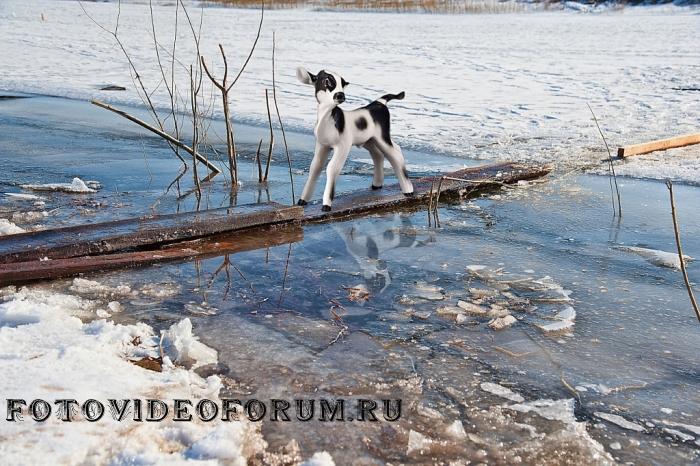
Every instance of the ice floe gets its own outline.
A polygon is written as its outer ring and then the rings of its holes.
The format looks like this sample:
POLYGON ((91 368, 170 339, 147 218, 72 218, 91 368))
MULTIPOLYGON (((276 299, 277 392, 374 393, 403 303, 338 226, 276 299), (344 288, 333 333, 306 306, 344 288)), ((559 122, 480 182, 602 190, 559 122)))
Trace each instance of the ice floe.
MULTIPOLYGON (((652 249, 638 247, 622 246, 617 246, 616 249, 636 254, 645 259, 652 264, 658 266, 671 268, 679 270, 681 269, 681 265, 678 253, 675 253, 652 249)), ((694 259, 690 256, 684 255, 684 260, 686 263, 694 259)))
POLYGON ((56 191, 60 192, 81 194, 88 193, 93 193, 100 189, 100 184, 96 181, 84 181, 76 176, 71 183, 59 183, 37 184, 29 184, 21 185, 21 188, 36 191, 56 191))
POLYGON ((0 236, 16 234, 23 233, 27 231, 6 219, 0 218, 0 236))
POLYGON ((639 424, 629 421, 621 416, 609 413, 601 412, 595 412, 594 415, 599 418, 605 420, 618 426, 625 429, 640 432, 644 432, 647 430, 639 424))
POLYGON ((521 395, 514 392, 510 389, 501 385, 495 383, 489 382, 484 382, 479 385, 481 389, 487 392, 509 400, 518 403, 525 401, 521 395))

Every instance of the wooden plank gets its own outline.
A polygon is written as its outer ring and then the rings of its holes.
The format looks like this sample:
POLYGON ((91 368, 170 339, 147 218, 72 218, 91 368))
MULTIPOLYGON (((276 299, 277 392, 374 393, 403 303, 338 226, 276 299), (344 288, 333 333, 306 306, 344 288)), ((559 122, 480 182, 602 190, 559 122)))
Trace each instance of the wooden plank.
POLYGON ((700 143, 700 133, 695 133, 664 139, 621 147, 618 148, 618 157, 623 158, 635 155, 639 155, 649 153, 655 151, 665 150, 673 148, 677 148, 700 143))
POLYGON ((271 226, 243 231, 233 232, 202 239, 177 243, 154 250, 108 254, 44 261, 31 261, 0 265, 0 286, 23 284, 39 280, 65 278, 91 272, 98 272, 124 268, 131 268, 165 262, 184 261, 196 258, 216 257, 239 252, 287 244, 303 239, 303 230, 298 224, 293 223, 284 225, 271 226))
MULTIPOLYGON (((414 209, 428 204, 430 195, 431 182, 440 180, 441 175, 413 180, 414 188, 414 195, 408 198, 402 194, 398 185, 386 186, 380 190, 365 189, 338 196, 334 201, 331 212, 322 212, 320 200, 306 206, 302 220, 303 223, 327 222, 357 217, 373 213, 378 213, 401 209, 414 209)), ((444 175, 450 178, 458 178, 466 181, 456 181, 452 179, 446 179, 442 182, 440 199, 441 203, 457 197, 472 197, 493 189, 520 181, 540 178, 552 171, 550 166, 534 166, 509 162, 467 168, 444 175)))
MULTIPOLYGON (((200 256, 214 256, 275 245, 276 241, 289 242, 301 239, 299 225, 340 220, 388 211, 416 209, 429 202, 431 183, 442 178, 438 176, 414 180, 414 196, 405 197, 396 184, 377 191, 365 189, 338 196, 331 212, 322 212, 320 202, 306 206, 302 213, 302 207, 283 207, 276 204, 256 204, 229 208, 79 226, 33 233, 8 236, 0 240, 0 285, 16 284, 35 280, 60 278, 88 272, 146 265, 164 261, 185 260, 200 256), (230 233, 225 236, 203 238, 197 241, 174 241, 210 235, 219 228, 230 233), (297 228, 290 235, 280 234, 280 228, 297 228), (132 251, 137 246, 150 246, 150 250, 132 251), (57 256, 52 260, 38 260, 50 255, 57 256)), ((441 200, 447 201, 456 197, 472 197, 505 185, 545 176, 551 169, 546 166, 530 166, 513 163, 502 163, 493 165, 468 168, 451 173, 442 181, 441 200)))
POLYGON ((303 213, 302 208, 285 206, 275 203, 256 204, 208 210, 121 220, 96 224, 84 225, 5 236, 0 238, 0 264, 4 264, 45 259, 59 259, 108 253, 153 246, 255 227, 287 222, 301 217, 303 213))

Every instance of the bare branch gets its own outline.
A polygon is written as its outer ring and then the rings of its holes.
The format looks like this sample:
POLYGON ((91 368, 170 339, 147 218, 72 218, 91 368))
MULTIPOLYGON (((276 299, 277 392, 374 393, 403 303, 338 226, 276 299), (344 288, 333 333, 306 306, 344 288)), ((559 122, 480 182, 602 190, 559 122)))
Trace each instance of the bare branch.
POLYGON ((681 268, 683 274, 684 280, 691 303, 692 306, 696 314, 698 320, 700 323, 700 311, 691 286, 688 276, 683 255, 680 237, 678 222, 677 222, 675 205, 672 180, 668 179, 666 182, 670 195, 671 206, 675 237, 681 268))

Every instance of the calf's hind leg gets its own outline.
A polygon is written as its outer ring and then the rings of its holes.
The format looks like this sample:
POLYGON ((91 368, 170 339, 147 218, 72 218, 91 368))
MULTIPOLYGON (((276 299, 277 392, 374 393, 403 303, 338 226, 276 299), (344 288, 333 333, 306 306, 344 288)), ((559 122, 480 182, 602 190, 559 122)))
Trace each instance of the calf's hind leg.
POLYGON ((384 180, 384 169, 383 165, 384 161, 384 155, 373 140, 366 142, 363 147, 368 150, 372 158, 374 166, 374 172, 372 184, 372 189, 377 190, 382 188, 384 180))
POLYGON ((413 185, 409 178, 403 154, 399 146, 395 143, 390 145, 383 141, 377 141, 376 143, 386 158, 391 164, 399 182, 402 193, 407 196, 413 195, 413 185))

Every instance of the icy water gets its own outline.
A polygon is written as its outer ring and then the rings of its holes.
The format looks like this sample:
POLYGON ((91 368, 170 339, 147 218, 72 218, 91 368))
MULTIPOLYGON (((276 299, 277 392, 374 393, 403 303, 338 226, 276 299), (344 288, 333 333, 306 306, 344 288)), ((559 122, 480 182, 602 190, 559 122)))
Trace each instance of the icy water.
MULTIPOLYGON (((427 463, 464 459, 497 464, 592 464, 613 460, 643 464, 690 464, 698 460, 700 444, 700 333, 679 272, 652 264, 621 246, 675 251, 667 189, 661 182, 621 179, 623 219, 612 219, 608 178, 556 172, 543 182, 531 183, 440 209, 441 228, 429 227, 425 211, 399 213, 328 225, 313 225, 291 234, 275 233, 290 244, 231 255, 84 277, 109 285, 126 284, 142 291, 138 298, 120 297, 124 311, 113 318, 125 322, 143 321, 159 329, 190 316, 198 337, 219 351, 219 365, 201 371, 225 376, 224 395, 242 398, 402 398, 403 417, 396 423, 263 422, 263 436, 274 447, 283 447, 294 437, 305 452, 327 450, 338 464, 427 463), (511 327, 496 331, 487 325, 506 310, 517 319, 511 327), (542 329, 573 324, 553 334, 542 329)), ((0 101, 0 192, 25 192, 19 184, 69 182, 74 177, 99 181, 103 189, 91 195, 44 194, 44 207, 2 196, 0 216, 10 219, 19 212, 41 211, 47 215, 13 218, 24 229, 83 223, 153 212, 164 213, 196 209, 194 195, 178 200, 177 186, 165 191, 178 172, 178 163, 159 140, 143 135, 111 114, 77 101, 34 96, 0 101)), ((243 185, 236 202, 289 201, 286 162, 277 149, 268 192, 257 188, 250 157, 266 129, 239 126, 243 185)), ((700 257, 700 192, 698 187, 677 185, 676 198, 686 254, 700 257)), ((462 167, 468 160, 406 150, 412 175, 462 167)), ((301 190, 314 141, 309 134, 289 133, 297 193, 301 190)), ((366 155, 357 150, 343 175, 340 191, 366 188, 372 179, 366 155)), ((207 185, 200 208, 229 204, 228 189, 221 180, 207 185)), ((189 171, 181 180, 180 195, 192 188, 189 171)), ((700 282, 697 265, 689 264, 690 281, 700 282)), ((71 279, 53 283, 55 290, 68 290, 71 279)))

